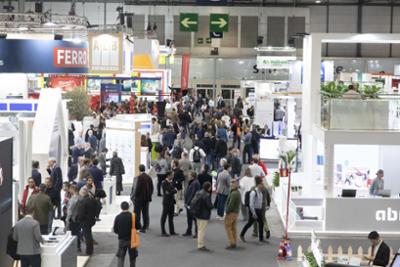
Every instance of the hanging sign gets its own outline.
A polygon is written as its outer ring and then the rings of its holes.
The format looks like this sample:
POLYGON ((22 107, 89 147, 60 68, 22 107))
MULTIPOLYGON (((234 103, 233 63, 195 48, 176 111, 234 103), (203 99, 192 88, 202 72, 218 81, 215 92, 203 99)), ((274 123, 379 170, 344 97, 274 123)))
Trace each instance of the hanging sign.
POLYGON ((257 68, 260 69, 289 69, 292 62, 296 60, 296 57, 292 56, 257 56, 257 68))
POLYGON ((91 33, 88 35, 89 41, 89 66, 90 72, 94 73, 98 73, 119 74, 123 72, 123 34, 121 33, 110 34, 98 33, 91 33))

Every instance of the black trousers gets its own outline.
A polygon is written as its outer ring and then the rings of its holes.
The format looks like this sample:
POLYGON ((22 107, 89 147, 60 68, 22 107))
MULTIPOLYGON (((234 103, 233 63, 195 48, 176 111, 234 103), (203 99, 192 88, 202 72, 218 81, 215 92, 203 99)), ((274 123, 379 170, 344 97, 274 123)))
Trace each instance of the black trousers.
POLYGON ((77 247, 79 251, 81 248, 81 227, 79 223, 77 222, 69 222, 69 228, 71 232, 71 234, 77 237, 77 247))
POLYGON ((162 234, 166 234, 165 225, 167 217, 168 217, 169 230, 170 234, 174 234, 175 232, 173 218, 174 220, 174 205, 163 205, 162 213, 161 218, 161 230, 162 234))
POLYGON ((166 178, 166 175, 164 174, 157 174, 157 194, 160 195, 161 195, 161 185, 162 181, 166 178))
POLYGON ((136 259, 138 254, 137 249, 132 249, 130 246, 130 241, 126 240, 119 240, 118 246, 118 250, 116 255, 118 259, 118 267, 123 267, 124 265, 125 257, 127 250, 129 254, 130 263, 129 267, 135 267, 136 265, 136 259))
POLYGON ((139 225, 139 229, 145 230, 149 228, 150 221, 149 212, 149 202, 147 202, 135 201, 134 206, 134 211, 135 213, 137 218, 136 218, 139 225), (143 223, 142 223, 141 219, 143 215, 143 223))
POLYGON ((255 221, 257 221, 259 225, 258 232, 259 230, 259 240, 262 241, 264 240, 263 233, 264 229, 264 225, 262 211, 261 209, 255 209, 255 211, 257 219, 254 219, 251 210, 249 210, 249 217, 248 221, 244 227, 243 228, 240 235, 243 236, 245 235, 248 229, 252 226, 255 221))
POLYGON ((187 221, 187 229, 186 233, 187 233, 191 234, 192 232, 192 226, 194 222, 195 228, 195 233, 197 234, 198 230, 197 232, 197 224, 196 219, 191 211, 187 208, 186 207, 187 221))
POLYGON ((92 255, 93 253, 93 241, 92 230, 92 226, 84 223, 85 224, 81 224, 82 234, 85 240, 86 248, 86 254, 88 255, 92 255))
POLYGON ((116 191, 118 195, 119 195, 121 191, 123 191, 122 179, 122 175, 116 175, 116 191))
POLYGON ((39 254, 35 255, 21 255, 20 258, 21 263, 21 267, 30 267, 28 266, 35 267, 41 267, 41 255, 39 254))
POLYGON ((40 225, 40 231, 42 235, 46 235, 49 234, 48 231, 48 225, 47 224, 45 225, 40 225))

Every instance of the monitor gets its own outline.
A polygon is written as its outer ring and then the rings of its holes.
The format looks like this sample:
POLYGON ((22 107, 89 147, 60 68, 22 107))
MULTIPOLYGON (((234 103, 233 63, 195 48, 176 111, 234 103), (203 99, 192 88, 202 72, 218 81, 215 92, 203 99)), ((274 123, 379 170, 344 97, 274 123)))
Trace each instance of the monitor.
POLYGON ((391 267, 400 267, 400 253, 397 253, 394 258, 390 266, 391 267))
POLYGON ((340 196, 344 197, 348 197, 352 198, 356 197, 357 190, 355 189, 343 189, 342 191, 342 195, 340 196))

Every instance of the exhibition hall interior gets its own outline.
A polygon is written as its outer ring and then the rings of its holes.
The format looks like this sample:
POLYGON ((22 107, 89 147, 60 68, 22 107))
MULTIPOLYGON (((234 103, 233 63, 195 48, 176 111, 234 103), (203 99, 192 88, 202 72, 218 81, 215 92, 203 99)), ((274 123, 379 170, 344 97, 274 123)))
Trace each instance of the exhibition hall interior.
POLYGON ((0 7, 0 267, 181 267, 231 267, 235 266, 304 267, 400 266, 400 0, 58 0, 2 0, 0 7))

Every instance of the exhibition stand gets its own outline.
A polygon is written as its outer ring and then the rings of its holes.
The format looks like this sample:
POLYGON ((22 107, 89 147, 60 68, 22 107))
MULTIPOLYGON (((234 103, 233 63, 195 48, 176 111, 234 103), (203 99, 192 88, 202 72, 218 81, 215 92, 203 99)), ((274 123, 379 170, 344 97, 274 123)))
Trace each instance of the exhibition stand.
POLYGON ((44 242, 45 243, 41 245, 42 249, 41 257, 42 259, 42 267, 52 267, 56 266, 63 267, 77 267, 77 243, 76 236, 72 236, 70 231, 68 231, 64 234, 60 235, 43 235, 44 242))

